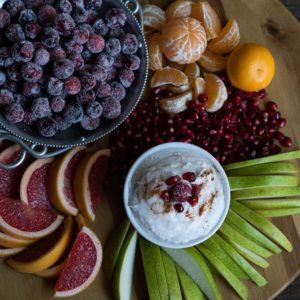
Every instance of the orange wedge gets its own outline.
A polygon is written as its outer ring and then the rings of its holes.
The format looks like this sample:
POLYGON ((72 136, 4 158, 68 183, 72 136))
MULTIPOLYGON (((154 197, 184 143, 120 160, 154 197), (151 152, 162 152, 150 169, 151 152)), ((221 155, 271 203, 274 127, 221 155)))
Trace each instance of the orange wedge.
POLYGON ((235 49, 238 45, 240 41, 240 36, 239 27, 237 21, 234 19, 230 19, 222 30, 218 37, 214 39, 209 43, 207 48, 213 52, 217 54, 223 54, 228 53, 235 49))
POLYGON ((196 77, 198 78, 195 78, 194 83, 194 100, 198 100, 198 97, 203 94, 205 93, 206 84, 204 79, 200 77, 196 77))
POLYGON ((192 7, 193 3, 192 1, 182 0, 177 0, 170 4, 166 10, 166 15, 167 21, 177 17, 188 17, 191 15, 192 11, 192 7))
POLYGON ((168 84, 176 86, 180 86, 188 84, 188 77, 181 71, 177 69, 169 67, 157 71, 153 74, 150 85, 151 85, 151 88, 159 87, 163 85, 167 85, 168 84))
POLYGON ((161 30, 166 23, 166 16, 164 11, 159 7, 155 5, 151 4, 144 4, 142 8, 143 15, 144 19, 144 25, 146 28, 153 29, 159 31, 161 30))
POLYGON ((178 86, 180 87, 169 85, 167 85, 166 88, 175 94, 181 94, 191 90, 191 88, 190 84, 185 84, 187 85, 178 86))
POLYGON ((33 243, 35 241, 33 240, 29 240, 16 238, 9 235, 3 232, 0 232, 0 246, 10 248, 18 248, 25 247, 33 243))
POLYGON ((208 50, 206 50, 199 60, 198 62, 200 66, 206 70, 207 71, 212 73, 219 72, 225 70, 226 66, 227 60, 226 58, 220 55, 218 55, 208 50))
POLYGON ((193 79, 200 76, 200 68, 198 64, 197 63, 194 63, 186 65, 185 70, 184 68, 184 73, 186 74, 189 79, 193 79))
POLYGON ((8 248, 0 247, 0 258, 14 255, 22 251, 25 248, 8 248))
POLYGON ((172 114, 177 114, 187 109, 187 103, 192 100, 193 100, 193 93, 190 91, 187 92, 173 97, 165 98, 161 99, 159 103, 160 103, 161 108, 165 110, 167 113, 172 114))
POLYGON ((191 16, 195 18, 201 22, 205 29, 207 37, 207 40, 213 39, 217 37, 221 31, 221 22, 219 17, 215 10, 212 7, 207 1, 203 1, 205 2, 198 2, 193 4, 192 12, 191 16))
POLYGON ((227 90, 225 85, 223 81, 217 76, 213 74, 207 73, 205 73, 204 76, 206 84, 205 93, 208 99, 206 109, 209 112, 214 112, 220 109, 228 98, 227 90))
POLYGON ((158 31, 157 33, 154 33, 147 37, 147 41, 149 57, 149 69, 153 71, 161 70, 163 67, 163 54, 160 42, 161 40, 161 35, 158 31))

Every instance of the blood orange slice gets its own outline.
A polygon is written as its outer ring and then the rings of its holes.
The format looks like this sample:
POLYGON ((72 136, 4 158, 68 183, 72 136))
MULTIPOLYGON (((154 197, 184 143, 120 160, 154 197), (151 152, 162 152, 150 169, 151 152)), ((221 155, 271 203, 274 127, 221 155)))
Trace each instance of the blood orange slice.
POLYGON ((0 232, 0 246, 4 247, 13 248, 19 248, 27 246, 33 243, 35 241, 33 240, 19 239, 11 236, 3 232, 0 232))
POLYGON ((99 272, 101 265, 103 256, 101 243, 95 234, 91 230, 86 227, 83 227, 76 239, 66 263, 55 287, 55 297, 69 297, 78 294, 89 286, 93 281, 99 272))
POLYGON ((17 238, 33 240, 44 237, 44 236, 48 235, 57 229, 63 221, 63 217, 58 215, 52 211, 40 209, 38 208, 34 209, 18 200, 14 200, 4 196, 0 196, 0 226, 1 230, 17 238))
POLYGON ((73 185, 75 199, 78 206, 84 216, 91 221, 94 221, 96 209, 100 201, 102 189, 106 177, 108 166, 110 154, 110 149, 103 149, 91 154, 86 155, 84 159, 81 161, 76 169, 73 185))
POLYGON ((73 149, 61 157, 55 160, 51 167, 50 172, 49 189, 49 193, 51 201, 55 208, 64 213, 70 215, 74 215, 74 216, 78 214, 78 209, 75 203, 75 198, 72 189, 72 184, 74 177, 74 173, 76 168, 79 163, 84 157, 86 148, 82 146, 73 149))
POLYGON ((14 255, 22 251, 24 249, 22 248, 8 248, 0 247, 0 258, 14 255))
POLYGON ((20 195, 21 201, 29 205, 33 208, 39 208, 51 210, 53 209, 51 203, 48 191, 47 184, 49 178, 50 172, 50 168, 54 160, 52 157, 47 159, 42 159, 34 161, 26 170, 22 177, 20 187, 20 195))
POLYGON ((33 273, 42 271, 48 268, 58 261, 64 253, 68 246, 71 239, 72 231, 72 217, 69 216, 65 221, 58 229, 48 236, 41 239, 27 248, 23 251, 14 256, 7 261, 7 264, 17 271, 24 273, 33 273))
MULTIPOLYGON (((10 170, 0 168, 0 195, 1 195, 17 199, 19 198, 19 190, 21 178, 25 170, 31 162, 31 156, 27 155, 24 162, 18 167, 13 169, 8 169, 10 170)), ((8 164, 13 163, 21 157, 21 147, 18 145, 12 145, 0 153, 0 162, 8 164)))

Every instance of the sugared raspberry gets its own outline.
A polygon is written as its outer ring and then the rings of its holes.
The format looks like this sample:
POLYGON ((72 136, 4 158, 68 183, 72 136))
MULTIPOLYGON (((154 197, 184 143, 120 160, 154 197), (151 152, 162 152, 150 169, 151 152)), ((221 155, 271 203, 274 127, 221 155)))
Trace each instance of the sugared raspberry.
POLYGON ((119 79, 122 84, 125 88, 129 88, 132 84, 135 79, 135 75, 133 71, 124 69, 119 72, 119 79))
POLYGON ((47 91, 49 95, 54 96, 62 95, 61 94, 62 92, 64 87, 64 83, 60 80, 59 79, 54 77, 50 77, 47 87, 47 91))
POLYGON ((57 125, 54 119, 47 117, 45 118, 43 118, 37 122, 37 125, 39 133, 43 136, 47 137, 51 137, 55 135, 57 131, 58 130, 57 125))
POLYGON ((35 22, 37 21, 37 17, 35 13, 32 9, 23 9, 20 13, 18 18, 18 22, 24 25, 29 22, 35 22))
POLYGON ((59 47, 55 47, 55 48, 50 50, 50 59, 53 61, 62 59, 66 58, 66 53, 62 48, 58 46, 59 47))
POLYGON ((102 36, 107 36, 105 35, 109 32, 109 28, 106 24, 103 19, 99 18, 101 19, 97 19, 94 23, 92 27, 94 31, 94 33, 102 36))
POLYGON ((123 85, 116 81, 115 81, 111 83, 111 97, 116 100, 118 101, 122 101, 126 96, 126 91, 123 85))
POLYGON ((96 84, 96 79, 94 75, 90 73, 86 72, 87 73, 83 73, 80 78, 81 83, 81 87, 86 90, 90 90, 94 88, 96 84))
POLYGON ((36 123, 37 119, 33 114, 31 111, 32 110, 25 110, 23 121, 24 124, 30 126, 34 125, 36 123))
POLYGON ((71 14, 74 20, 77 24, 80 23, 85 23, 87 20, 88 15, 88 11, 85 9, 81 7, 78 7, 74 8, 71 14))
POLYGON ((5 110, 5 117, 9 122, 14 123, 18 123, 22 121, 24 117, 24 110, 20 104, 13 103, 9 105, 8 105, 5 110))
POLYGON ((4 9, 0 9, 0 29, 3 29, 7 27, 10 23, 10 17, 9 13, 5 10, 4 9))
POLYGON ((81 90, 77 96, 76 95, 76 99, 80 104, 84 104, 94 101, 96 98, 95 94, 93 90, 81 90))
POLYGON ((48 98, 44 97, 40 97, 33 100, 31 106, 31 110, 35 117, 39 119, 46 117, 51 115, 51 109, 50 107, 48 98))
POLYGON ((57 46, 58 46, 60 39, 59 34, 54 28, 50 27, 45 27, 43 30, 41 40, 43 45, 44 45, 49 48, 54 48, 57 46))
POLYGON ((91 35, 87 43, 85 44, 87 48, 91 52, 95 54, 99 53, 103 51, 105 47, 105 41, 102 36, 94 34, 92 35, 91 35))
POLYGON ((34 55, 34 59, 35 63, 41 66, 47 65, 50 60, 50 56, 49 52, 45 49, 41 48, 41 49, 36 50, 34 55))
POLYGON ((100 83, 97 83, 95 90, 96 96, 99 98, 105 98, 111 96, 111 88, 110 84, 102 82, 98 82, 100 83))
POLYGON ((79 93, 81 89, 81 85, 80 81, 77 77, 73 76, 69 78, 65 81, 65 86, 64 90, 67 94, 71 95, 75 95, 79 93))
POLYGON ((23 85, 23 92, 24 96, 29 97, 35 98, 36 97, 40 96, 41 92, 41 88, 39 84, 37 83, 25 82, 23 85))
POLYGON ((57 11, 56 10, 53 6, 49 5, 43 5, 45 6, 41 6, 41 7, 38 11, 38 20, 41 25, 47 26, 53 24, 57 15, 57 11))
POLYGON ((66 52, 68 55, 75 54, 79 54, 83 51, 83 47, 82 45, 78 43, 73 40, 68 40, 70 41, 66 41, 64 45, 65 47, 66 52))
POLYGON ((57 10, 61 13, 66 13, 70 14, 71 13, 73 8, 72 9, 72 5, 70 1, 68 0, 59 0, 57 3, 57 10))
POLYGON ((5 37, 11 42, 15 42, 25 40, 25 34, 21 25, 19 24, 11 24, 6 28, 5 33, 5 37))
POLYGON ((101 103, 103 109, 102 116, 108 119, 115 119, 120 116, 121 112, 121 106, 120 102, 116 100, 111 97, 107 97, 109 98, 105 98, 101 103))
POLYGON ((30 39, 36 39, 37 37, 41 32, 41 27, 35 22, 28 22, 25 26, 25 36, 30 39))
POLYGON ((55 20, 55 28, 58 32, 64 36, 67 36, 71 34, 75 27, 75 23, 73 19, 69 14, 65 13, 60 13, 62 14, 58 14, 55 20))
POLYGON ((69 59, 73 62, 75 70, 77 71, 82 70, 82 69, 84 66, 84 61, 81 55, 82 54, 74 54, 69 56, 69 59))
POLYGON ((98 55, 95 60, 94 63, 108 69, 112 67, 114 63, 114 58, 111 56, 105 53, 102 53, 98 55))
POLYGON ((88 26, 85 24, 81 24, 75 28, 73 32, 73 36, 72 39, 76 42, 80 44, 84 44, 88 41, 90 36, 90 32, 88 26))
POLYGON ((86 107, 86 115, 90 117, 91 118, 97 118, 101 116, 103 109, 100 103, 96 101, 92 101, 94 102, 89 102, 86 107))
POLYGON ((68 59, 59 59, 61 60, 56 60, 53 65, 53 72, 56 77, 60 79, 66 79, 70 77, 74 72, 74 65, 72 61, 68 59))
POLYGON ((97 129, 100 125, 100 118, 92 118, 85 116, 81 121, 80 123, 83 129, 90 131, 93 130, 97 129))
POLYGON ((75 102, 67 103, 63 111, 63 117, 64 117, 66 121, 70 122, 73 124, 77 123, 81 121, 83 117, 83 111, 82 107, 79 103, 75 102))
POLYGON ((23 79, 29 82, 37 82, 42 78, 43 72, 42 68, 38 65, 34 63, 30 62, 29 63, 23 64, 21 68, 21 73, 23 77, 23 79))
POLYGON ((93 55, 88 49, 84 49, 81 54, 82 57, 85 63, 90 63, 93 59, 93 55))
POLYGON ((97 81, 102 81, 102 82, 107 80, 107 70, 106 68, 99 65, 94 65, 93 68, 92 74, 93 74, 97 81))
POLYGON ((183 202, 188 201, 188 200, 192 195, 192 189, 190 185, 183 183, 178 183, 171 187, 170 192, 170 196, 172 201, 177 202, 183 202))
POLYGON ((60 114, 56 114, 52 117, 53 119, 56 123, 57 127, 57 129, 62 131, 66 130, 72 126, 72 123, 68 121, 60 114))
POLYGON ((136 35, 130 33, 126 33, 121 39, 122 48, 122 52, 125 54, 134 54, 137 52, 138 48, 138 41, 136 35))
POLYGON ((123 68, 125 65, 126 59, 124 55, 120 53, 121 54, 119 54, 115 57, 114 66, 114 67, 119 68, 123 68))
POLYGON ((31 42, 27 41, 23 41, 15 43, 14 43, 12 47, 12 56, 15 61, 20 62, 28 62, 32 60, 34 51, 34 46, 31 42))
POLYGON ((117 56, 121 51, 121 44, 119 40, 120 39, 115 38, 111 38, 106 41, 105 50, 107 51, 105 52, 112 56, 117 56))
POLYGON ((5 83, 6 79, 6 74, 4 72, 0 71, 0 85, 3 85, 5 83))
POLYGON ((0 92, 0 106, 3 106, 8 105, 12 103, 14 99, 13 100, 13 95, 10 90, 5 89, 1 89, 0 92))
POLYGON ((115 67, 112 67, 112 68, 108 70, 107 81, 112 81, 116 79, 117 77, 117 73, 118 73, 115 67))
POLYGON ((140 67, 141 62, 140 58, 136 55, 128 55, 125 61, 125 64, 124 64, 127 69, 134 71, 138 70, 140 67))
POLYGON ((24 5, 23 1, 19 0, 8 0, 10 1, 5 1, 3 5, 4 9, 8 12, 11 17, 17 16, 20 12, 23 8, 24 10, 24 5))
POLYGON ((53 112, 59 112, 63 111, 63 110, 65 106, 65 99, 63 97, 59 96, 58 96, 51 99, 50 104, 50 106, 53 112))
POLYGON ((119 8, 112 8, 106 13, 105 18, 108 27, 109 27, 112 29, 118 29, 124 27, 127 20, 127 18, 126 14, 124 10, 119 8))

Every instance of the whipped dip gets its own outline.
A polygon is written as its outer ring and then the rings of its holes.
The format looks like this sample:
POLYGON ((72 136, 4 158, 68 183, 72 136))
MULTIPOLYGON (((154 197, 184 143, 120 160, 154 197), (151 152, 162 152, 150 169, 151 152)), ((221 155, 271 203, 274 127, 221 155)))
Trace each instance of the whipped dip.
POLYGON ((207 235, 217 224, 224 213, 225 207, 224 193, 220 175, 211 162, 194 157, 180 156, 171 156, 161 161, 157 162, 143 171, 142 176, 135 182, 133 192, 128 203, 133 214, 140 224, 146 229, 162 240, 176 244, 186 243, 207 235), (180 182, 190 186, 195 185, 200 186, 200 193, 197 195, 198 199, 198 204, 191 205, 188 201, 181 202, 167 201, 162 198, 162 192, 167 190, 170 191, 170 185, 166 185, 166 180, 171 176, 181 176, 180 182), (196 176, 192 182, 183 179, 181 175, 188 172, 193 172, 196 176), (178 212, 173 205, 181 204, 182 211, 178 212))

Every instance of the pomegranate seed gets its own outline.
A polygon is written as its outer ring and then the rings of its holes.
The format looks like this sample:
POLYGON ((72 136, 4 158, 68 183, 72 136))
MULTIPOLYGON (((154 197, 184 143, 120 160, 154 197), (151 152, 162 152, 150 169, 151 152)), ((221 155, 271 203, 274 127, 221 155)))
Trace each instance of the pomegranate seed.
POLYGON ((271 153, 273 154, 277 154, 281 153, 281 148, 277 145, 273 144, 271 148, 271 153))
POLYGON ((199 201, 198 197, 194 196, 192 196, 188 201, 191 206, 196 206, 197 205, 199 201))
POLYGON ((266 95, 266 91, 263 89, 261 90, 257 93, 258 98, 259 97, 260 98, 264 98, 266 95))
POLYGON ((274 134, 274 138, 279 141, 282 141, 284 138, 284 134, 278 131, 274 134))
POLYGON ((193 184, 192 184, 192 195, 195 196, 199 196, 200 192, 201 192, 201 187, 202 187, 201 185, 193 184))
POLYGON ((175 208, 176 212, 181 213, 184 211, 184 208, 182 204, 178 203, 174 205, 174 210, 175 208))
POLYGON ((286 136, 287 137, 283 137, 285 138, 281 141, 281 144, 285 147, 291 147, 293 144, 291 138, 286 136))
POLYGON ((170 200, 170 198, 169 191, 167 190, 163 191, 162 191, 160 195, 160 196, 165 202, 169 202, 170 200))
POLYGON ((179 182, 181 180, 180 176, 176 175, 177 176, 172 176, 168 178, 165 182, 166 184, 170 186, 175 184, 179 182))
POLYGON ((277 111, 278 109, 278 107, 276 103, 272 101, 268 101, 266 106, 268 110, 270 110, 277 111))
POLYGON ((193 172, 187 172, 183 174, 182 177, 183 179, 188 181, 191 182, 195 181, 196 177, 196 174, 193 172))
POLYGON ((287 120, 284 118, 280 118, 277 123, 278 127, 280 128, 284 128, 286 126, 287 120))
POLYGON ((207 96, 204 94, 203 94, 198 97, 198 101, 201 103, 206 103, 208 100, 207 96))

